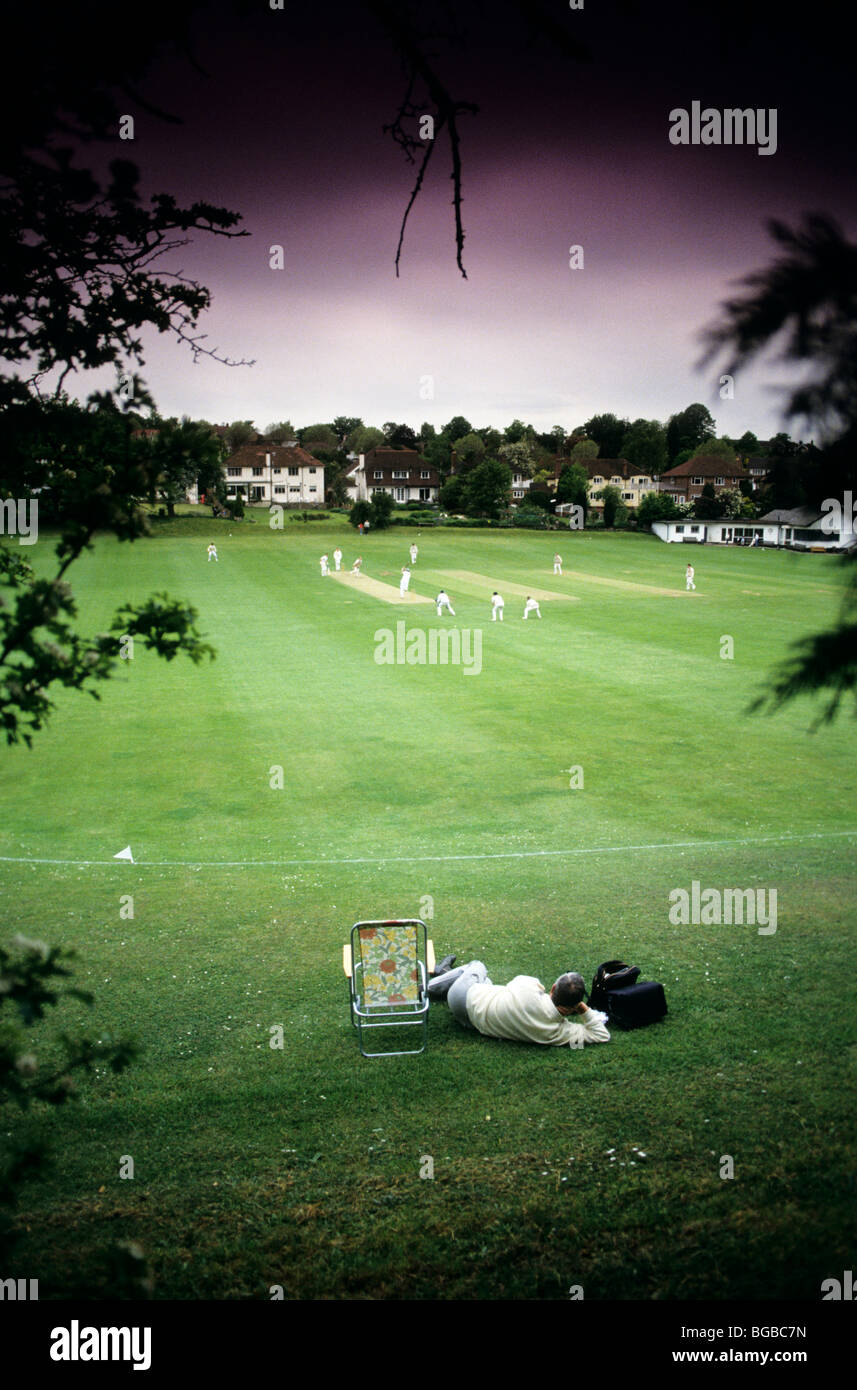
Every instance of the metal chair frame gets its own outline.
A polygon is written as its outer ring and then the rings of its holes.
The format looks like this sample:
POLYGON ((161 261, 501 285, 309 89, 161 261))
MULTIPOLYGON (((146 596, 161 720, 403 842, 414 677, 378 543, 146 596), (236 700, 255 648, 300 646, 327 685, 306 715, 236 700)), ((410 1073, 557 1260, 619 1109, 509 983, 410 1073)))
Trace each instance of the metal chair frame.
POLYGON ((427 1043, 427 1022, 429 1007, 427 988, 428 974, 434 970, 434 952, 426 924, 420 919, 359 920, 351 929, 350 942, 343 945, 343 968, 348 980, 351 1023, 357 1031, 361 1054, 366 1057, 401 1056, 419 1055, 425 1050, 427 1043), (398 1003, 383 1005, 370 1005, 366 1003, 361 985, 365 965, 362 953, 359 932, 363 927, 414 927, 416 931, 418 983, 416 1000, 410 1003, 398 1003), (409 1027, 420 1026, 422 1031, 421 1045, 417 1048, 393 1050, 367 1051, 364 1045, 363 1030, 391 1027, 409 1027))

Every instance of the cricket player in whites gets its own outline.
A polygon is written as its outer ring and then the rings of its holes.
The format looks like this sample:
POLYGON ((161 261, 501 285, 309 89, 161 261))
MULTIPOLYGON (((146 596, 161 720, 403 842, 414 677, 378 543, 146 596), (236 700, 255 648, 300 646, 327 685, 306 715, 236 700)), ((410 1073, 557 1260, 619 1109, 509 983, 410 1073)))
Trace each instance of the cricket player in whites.
POLYGON ((438 594, 436 599, 437 611, 437 617, 441 616, 443 607, 447 608, 452 616, 456 615, 446 591, 442 589, 438 594))
POLYGON ((562 558, 557 552, 554 556, 554 574, 562 575, 562 558))
POLYGON ((402 568, 400 584, 400 596, 404 597, 408 591, 411 575, 411 570, 406 566, 402 568))
POLYGON ((341 567, 342 557, 342 550, 337 546, 333 553, 336 571, 339 572, 341 567))
POLYGON ((216 546, 213 542, 208 545, 207 553, 209 563, 213 558, 217 563, 218 559, 216 546))
POLYGON ((504 620, 504 599, 495 591, 492 595, 492 621, 504 620))
POLYGON ((328 556, 325 552, 320 558, 321 576, 323 577, 329 575, 328 556))
POLYGON ((541 618, 540 608, 537 601, 528 595, 525 604, 525 608, 522 619, 527 620, 531 611, 535 611, 540 620, 541 618))
POLYGON ((413 566, 417 563, 418 549, 416 543, 412 543, 410 547, 410 561, 413 566))
POLYGON ((362 561, 362 557, 357 557, 354 562, 351 572, 351 575, 359 576, 361 572, 362 561))
POLYGON ((694 582, 694 577, 695 573, 694 568, 691 564, 688 564, 686 570, 686 591, 697 589, 694 582))

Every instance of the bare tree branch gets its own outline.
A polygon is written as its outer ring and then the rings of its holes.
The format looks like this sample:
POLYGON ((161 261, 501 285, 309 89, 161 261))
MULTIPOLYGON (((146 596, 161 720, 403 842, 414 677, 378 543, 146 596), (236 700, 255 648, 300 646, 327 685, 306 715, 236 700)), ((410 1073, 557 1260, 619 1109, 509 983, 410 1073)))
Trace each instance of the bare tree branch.
MULTIPOLYGON (((407 75, 407 88, 393 125, 383 127, 404 150, 410 163, 414 160, 413 151, 419 143, 404 131, 403 120, 420 114, 412 103, 411 98, 416 77, 422 79, 434 108, 435 134, 446 126, 449 137, 452 164, 453 202, 455 214, 456 260, 463 277, 467 279, 462 260, 464 235, 461 213, 461 164, 458 116, 463 113, 477 114, 478 108, 474 103, 454 100, 425 51, 423 41, 404 13, 386 0, 366 0, 367 7, 386 31, 403 60, 407 75)), ((397 277, 405 226, 409 213, 420 190, 430 155, 428 151, 424 157, 402 221, 396 259, 397 277)))

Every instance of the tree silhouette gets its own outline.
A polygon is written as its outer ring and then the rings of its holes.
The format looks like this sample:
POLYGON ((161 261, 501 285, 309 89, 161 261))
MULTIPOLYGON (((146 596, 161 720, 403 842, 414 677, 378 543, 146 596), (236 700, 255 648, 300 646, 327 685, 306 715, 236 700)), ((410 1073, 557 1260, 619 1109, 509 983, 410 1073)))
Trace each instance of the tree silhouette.
MULTIPOLYGON (((846 240, 836 222, 822 213, 804 214, 803 225, 794 231, 778 220, 769 221, 767 229, 784 252, 767 268, 749 275, 741 282, 747 292, 723 303, 721 321, 703 332, 706 348, 700 367, 726 351, 730 375, 735 373, 765 351, 780 348, 780 360, 809 370, 809 377, 791 391, 785 413, 787 418, 803 417, 820 428, 824 445, 816 483, 844 503, 844 492, 855 487, 855 446, 857 442, 857 247, 846 240)), ((832 721, 847 693, 857 698, 857 547, 842 557, 849 570, 838 623, 828 631, 800 640, 773 675, 768 689, 751 704, 751 711, 765 709, 772 712, 801 694, 833 693, 812 728, 832 721)))
POLYGON ((727 374, 734 375, 761 353, 782 343, 781 361, 814 366, 814 377, 793 389, 784 411, 787 418, 804 417, 821 428, 825 442, 832 443, 857 426, 857 247, 845 240, 836 222, 822 213, 804 215, 803 226, 794 231, 778 220, 769 220, 768 231, 785 252, 766 269, 750 274, 740 282, 748 292, 724 302, 722 321, 703 332, 706 349, 699 365, 704 367, 724 351, 728 354, 727 374))
MULTIPOLYGON (((436 52, 438 44, 461 49, 469 41, 452 6, 445 7, 446 31, 427 30, 417 15, 418 6, 402 0, 364 0, 365 9, 378 21, 401 60, 405 75, 405 90, 393 121, 382 128, 400 146, 409 164, 419 163, 415 181, 402 219, 395 261, 398 277, 407 220, 422 187, 437 137, 445 132, 449 145, 455 229, 456 263, 463 277, 467 278, 462 258, 465 235, 462 214, 462 163, 459 118, 463 115, 477 115, 479 107, 469 100, 454 98, 436 52), (431 135, 419 128, 426 116, 431 116, 431 135)), ((512 0, 510 8, 524 19, 529 38, 541 37, 562 53, 580 62, 589 59, 588 48, 573 37, 568 26, 536 0, 512 0)), ((494 28, 506 22, 496 3, 491 14, 494 28)))

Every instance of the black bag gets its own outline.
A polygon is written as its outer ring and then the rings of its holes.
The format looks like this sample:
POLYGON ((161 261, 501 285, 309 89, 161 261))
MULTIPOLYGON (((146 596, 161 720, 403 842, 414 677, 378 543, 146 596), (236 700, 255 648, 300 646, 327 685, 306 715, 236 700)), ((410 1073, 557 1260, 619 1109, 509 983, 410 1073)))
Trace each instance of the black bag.
POLYGON ((640 967, 630 967, 619 959, 603 963, 598 969, 594 978, 588 1006, 606 1013, 610 1022, 625 1029, 634 1029, 662 1019, 668 1013, 663 985, 657 982, 638 982, 640 967))
POLYGON ((608 1013, 608 1000, 607 996, 608 984, 610 989, 618 989, 634 984, 640 973, 640 968, 627 966, 622 960, 611 960, 599 966, 594 978, 588 1003, 590 1007, 603 1012, 608 1013))

